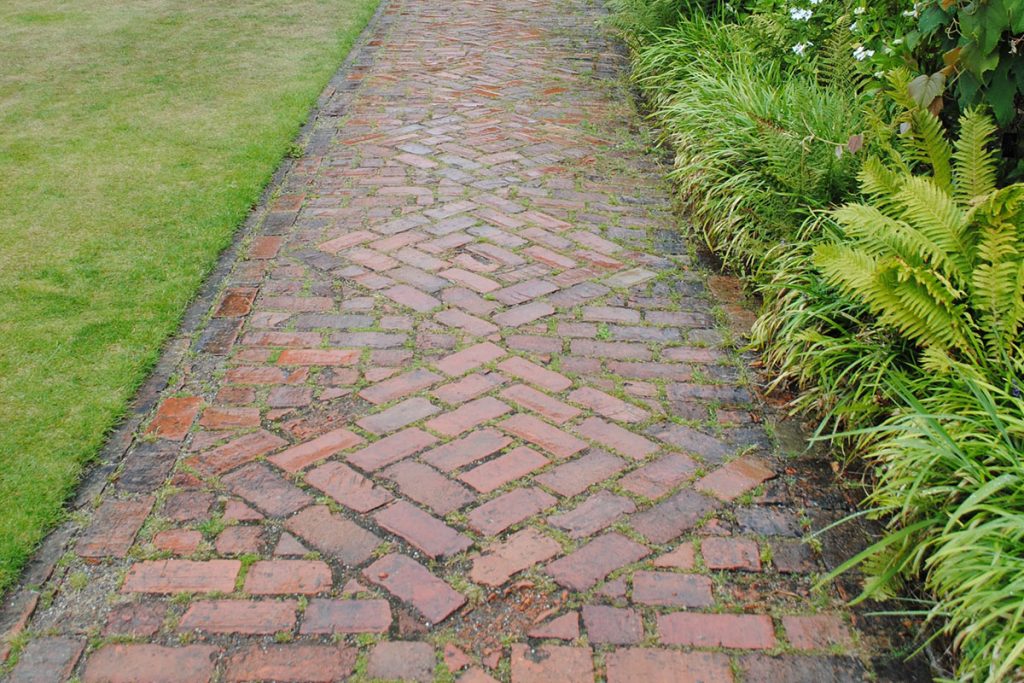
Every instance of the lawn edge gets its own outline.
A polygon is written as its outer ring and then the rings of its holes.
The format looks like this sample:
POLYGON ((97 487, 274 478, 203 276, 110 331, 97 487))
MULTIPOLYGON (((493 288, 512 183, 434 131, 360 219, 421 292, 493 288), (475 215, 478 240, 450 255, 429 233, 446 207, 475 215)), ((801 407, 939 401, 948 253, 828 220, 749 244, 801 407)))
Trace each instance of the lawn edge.
MULTIPOLYGON (((297 159, 287 154, 281 160, 244 219, 234 228, 230 244, 223 249, 182 313, 176 329, 162 342, 155 364, 146 374, 96 454, 83 468, 83 472, 64 506, 66 513, 91 506, 110 483, 109 477, 121 464, 139 427, 156 406, 157 401, 192 346, 194 337, 205 322, 215 300, 224 287, 243 245, 258 232, 272 200, 282 186, 297 159)), ((50 576, 80 530, 78 524, 66 516, 49 529, 7 589, 0 592, 0 668, 8 657, 11 637, 23 629, 34 611, 39 597, 38 589, 50 576)), ((330 106, 336 108, 338 99, 347 101, 360 82, 347 79, 355 70, 374 60, 377 47, 370 44, 372 36, 387 28, 384 18, 392 0, 377 0, 377 6, 342 61, 321 91, 294 139, 294 144, 304 152, 329 143, 330 137, 318 137, 317 125, 330 106)))

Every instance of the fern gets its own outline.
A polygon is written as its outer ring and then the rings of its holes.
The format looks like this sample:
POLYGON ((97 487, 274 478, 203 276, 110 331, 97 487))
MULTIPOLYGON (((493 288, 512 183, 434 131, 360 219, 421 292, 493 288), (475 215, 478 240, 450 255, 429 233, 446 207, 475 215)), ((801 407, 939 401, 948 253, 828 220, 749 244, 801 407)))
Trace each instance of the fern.
POLYGON ((998 129, 989 117, 972 108, 967 110, 961 118, 961 128, 959 137, 954 146, 954 181, 956 200, 962 203, 970 203, 973 199, 987 195, 995 190, 997 171, 995 161, 995 154, 990 148, 990 143, 998 129))

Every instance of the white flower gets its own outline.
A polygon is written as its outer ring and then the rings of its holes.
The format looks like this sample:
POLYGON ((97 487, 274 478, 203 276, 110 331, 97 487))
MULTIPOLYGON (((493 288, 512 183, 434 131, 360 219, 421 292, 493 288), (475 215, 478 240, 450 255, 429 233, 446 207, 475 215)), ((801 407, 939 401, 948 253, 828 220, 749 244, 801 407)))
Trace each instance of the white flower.
POLYGON ((861 6, 854 9, 854 11, 853 11, 855 15, 863 15, 866 11, 866 7, 861 6))
POLYGON ((795 44, 791 49, 796 54, 802 57, 805 53, 806 48, 810 47, 814 44, 809 41, 795 44))
POLYGON ((858 45, 853 52, 853 57, 859 61, 863 61, 863 60, 871 57, 875 54, 874 50, 864 48, 863 46, 858 45))
POLYGON ((850 25, 849 30, 852 32, 857 30, 858 26, 858 22, 855 21, 850 25))
POLYGON ((789 12, 792 19, 798 21, 808 21, 813 15, 812 9, 790 8, 789 12))
POLYGON ((919 17, 919 11, 916 5, 913 9, 909 10, 902 11, 902 16, 907 17, 915 18, 919 17))
POLYGON ((822 0, 810 0, 810 4, 812 5, 816 5, 820 4, 822 0))

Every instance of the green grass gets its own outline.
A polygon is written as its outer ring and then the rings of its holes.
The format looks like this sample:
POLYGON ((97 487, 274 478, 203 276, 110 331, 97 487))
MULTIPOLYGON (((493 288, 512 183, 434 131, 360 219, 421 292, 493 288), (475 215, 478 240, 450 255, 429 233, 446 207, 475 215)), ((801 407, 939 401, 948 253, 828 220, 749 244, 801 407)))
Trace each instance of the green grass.
POLYGON ((317 96, 374 10, 376 0, 233 0, 206 3, 189 0, 7 0, 0 5, 0 591, 9 586, 33 547, 56 521, 85 464, 94 457, 199 286, 279 163, 317 96))

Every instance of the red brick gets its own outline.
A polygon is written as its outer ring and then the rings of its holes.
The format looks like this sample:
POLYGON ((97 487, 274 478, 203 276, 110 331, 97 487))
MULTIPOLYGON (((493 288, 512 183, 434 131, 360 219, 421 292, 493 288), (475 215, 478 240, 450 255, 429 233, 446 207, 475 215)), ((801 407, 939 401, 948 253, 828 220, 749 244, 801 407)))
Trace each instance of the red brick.
POLYGON ((293 600, 278 601, 216 600, 193 602, 183 616, 178 627, 179 631, 199 630, 211 633, 265 634, 291 630, 295 627, 297 603, 293 600))
POLYGON ((514 356, 507 359, 496 366, 499 370, 523 381, 551 392, 562 392, 573 384, 568 378, 554 371, 544 368, 518 356, 514 356))
POLYGON ((390 554, 380 559, 363 571, 364 576, 373 583, 382 586, 401 600, 411 603, 429 622, 437 625, 466 602, 466 598, 449 587, 446 583, 434 576, 424 567, 407 556, 396 554, 390 554))
POLYGON ((226 683, 254 683, 258 681, 274 681, 278 683, 332 683, 346 679, 353 672, 358 652, 353 648, 338 644, 328 645, 295 644, 279 645, 261 645, 253 644, 233 655, 227 660, 226 683))
POLYGON ((177 441, 183 440, 187 434, 202 404, 202 399, 198 397, 173 397, 164 400, 159 407, 155 416, 146 432, 159 438, 177 441))
POLYGON ((561 424, 578 416, 581 411, 530 387, 521 383, 507 388, 501 392, 501 396, 507 400, 514 402, 523 407, 533 411, 556 423, 561 424))
MULTIPOLYGON (((291 408, 304 407, 308 405, 312 402, 313 392, 311 387, 301 386, 280 386, 271 388, 267 399, 267 403, 270 408, 291 408)), ((268 418, 273 419, 273 413, 268 413, 268 418)))
POLYGON ((605 658, 607 683, 634 683, 640 681, 644 683, 730 683, 734 680, 728 656, 722 653, 704 652, 683 652, 672 650, 640 648, 620 648, 608 653, 605 658))
POLYGON ((458 404, 477 397, 492 390, 508 380, 498 372, 489 372, 484 374, 476 373, 468 375, 457 381, 439 388, 432 392, 434 396, 448 404, 458 404))
POLYGON ((377 536, 352 522, 337 515, 332 515, 326 506, 312 506, 285 521, 285 528, 306 540, 322 552, 347 565, 358 565, 370 558, 380 541, 377 536))
POLYGON ((426 422, 424 426, 433 431, 449 437, 457 436, 468 430, 481 424, 495 419, 512 410, 507 405, 496 399, 488 396, 466 403, 455 410, 436 417, 426 422))
POLYGON ((446 326, 458 328, 473 336, 483 337, 497 333, 499 329, 496 325, 455 308, 449 308, 435 315, 435 319, 446 326))
POLYGON ((504 340, 507 347, 511 349, 519 350, 528 352, 532 354, 556 354, 561 352, 563 344, 561 339, 557 337, 551 337, 523 334, 507 335, 504 340))
POLYGON ((156 549, 180 555, 190 555, 196 552, 203 540, 203 536, 201 532, 194 529, 184 528, 171 528, 159 532, 153 538, 153 544, 156 549))
POLYGON ((573 354, 589 357, 608 358, 616 360, 633 360, 646 361, 651 360, 653 354, 647 346, 638 343, 618 342, 605 342, 583 339, 575 339, 571 341, 570 350, 573 354))
POLYGON ((169 606, 163 602, 147 602, 130 602, 117 605, 109 612, 102 634, 106 636, 122 635, 138 638, 147 638, 157 633, 163 625, 169 606))
POLYGON ((476 498, 468 489, 440 474, 436 470, 417 462, 405 461, 396 464, 384 472, 384 476, 396 483, 403 495, 429 508, 439 515, 446 515, 472 502, 476 498))
POLYGON ((601 482, 626 468, 626 463, 620 458, 604 451, 593 449, 582 457, 558 466, 536 478, 537 482, 551 489, 564 496, 571 497, 583 492, 594 484, 601 482))
POLYGON ((277 361, 278 365, 287 366, 345 366, 352 365, 358 362, 361 354, 360 350, 344 349, 287 349, 282 351, 277 361))
POLYGON ((716 363, 725 356, 721 352, 706 348, 682 347, 670 347, 662 350, 662 358, 671 361, 686 363, 707 364, 712 364, 716 363))
POLYGON ((148 683, 207 683, 213 676, 215 663, 214 659, 219 651, 217 647, 204 645, 192 645, 181 647, 169 647, 147 644, 109 644, 100 648, 89 657, 83 675, 83 683, 137 683, 141 681, 148 683))
POLYGON ((186 592, 199 593, 216 592, 229 593, 234 591, 235 581, 242 564, 236 560, 219 560, 199 561, 177 560, 158 560, 135 563, 130 569, 121 588, 122 592, 163 593, 173 593, 186 592))
POLYGON ((184 522, 208 518, 215 499, 212 493, 195 489, 187 488, 178 493, 171 495, 165 501, 159 515, 173 521, 184 522))
POLYGON ((223 298, 214 313, 212 317, 244 317, 250 312, 252 304, 259 290, 253 287, 238 287, 226 290, 223 298))
POLYGON ((356 247, 345 252, 344 256, 354 263, 374 271, 385 271, 400 265, 398 261, 386 255, 370 249, 356 247))
POLYGON ((76 553, 83 558, 96 559, 107 557, 125 557, 134 541, 135 537, 149 514, 154 503, 153 497, 146 496, 133 500, 120 500, 109 497, 105 499, 95 513, 89 528, 79 539, 75 548, 76 553))
POLYGON ((523 250, 523 253, 536 260, 561 270, 561 269, 572 268, 576 266, 576 262, 569 258, 563 255, 540 246, 533 246, 523 250))
POLYGON ((511 663, 512 683, 593 683, 594 676, 591 648, 548 645, 532 648, 523 644, 514 644, 512 648, 511 663))
POLYGON ((583 421, 576 429, 577 433, 636 460, 641 460, 658 450, 658 445, 617 425, 592 416, 583 421))
POLYGON ((572 538, 582 538, 593 534, 611 525, 623 515, 635 512, 636 508, 634 503, 627 498, 615 495, 607 491, 603 490, 591 496, 571 511, 548 517, 548 523, 567 531, 572 538))
POLYGON ((267 260, 275 258, 284 239, 276 236, 262 236, 254 239, 249 251, 249 258, 255 260, 267 260))
POLYGON ((305 480, 308 484, 322 491, 341 504, 355 511, 365 513, 393 500, 393 496, 387 491, 342 463, 331 461, 310 471, 305 480))
POLYGON ((532 302, 512 307, 501 313, 492 316, 492 320, 501 327, 520 327, 555 313, 555 308, 546 302, 532 302))
POLYGON ((668 572, 658 572, 638 571, 633 576, 633 589, 632 598, 635 603, 650 605, 673 607, 707 607, 713 605, 712 582, 708 577, 695 574, 684 574, 668 572))
POLYGON ((312 498, 302 490, 286 480, 264 463, 253 463, 222 477, 223 483, 233 492, 272 516, 281 517, 292 513, 313 502, 312 498))
POLYGON ((659 557, 654 560, 654 566, 661 568, 671 568, 685 570, 693 569, 695 565, 695 550, 692 542, 686 542, 678 545, 674 550, 659 557))
POLYGON ((700 456, 705 462, 717 463, 732 453, 735 449, 716 438, 705 434, 687 426, 678 424, 670 424, 651 432, 656 438, 700 456))
POLYGON ((535 529, 528 528, 515 533, 504 542, 491 546, 479 557, 474 560, 470 575, 471 581, 493 587, 503 585, 515 574, 558 555, 561 551, 561 545, 556 541, 543 535, 535 529))
POLYGON ((307 312, 323 312, 331 310, 334 306, 333 298, 328 297, 306 296, 263 296, 260 307, 263 310, 283 310, 296 313, 307 312))
POLYGON ((398 500, 374 515, 375 521, 383 528, 403 538, 431 558, 447 557, 463 551, 472 546, 472 541, 433 516, 402 500, 398 500))
POLYGON ((17 664, 10 673, 9 683, 48 683, 67 680, 85 647, 86 641, 82 639, 59 637, 37 637, 30 641, 21 652, 17 664))
POLYGON ((258 552, 264 540, 264 528, 256 526, 233 526, 225 529, 218 535, 214 547, 219 555, 237 555, 258 552))
POLYGON ((695 485, 695 489, 707 492, 725 501, 730 501, 755 488, 765 481, 775 476, 773 471, 757 460, 744 457, 732 461, 698 480, 695 485))
POLYGON ((647 421, 651 417, 648 412, 622 400, 590 387, 583 387, 572 392, 568 395, 568 400, 588 408, 612 420, 635 423, 647 421))
POLYGON ((628 474, 619 480, 620 485, 629 492, 655 500, 662 497, 690 478, 697 469, 697 463, 686 455, 672 453, 664 456, 628 474))
POLYGON ((366 388, 359 392, 359 396, 376 405, 387 403, 425 389, 442 380, 442 376, 428 370, 421 368, 400 375, 366 388))
POLYGON ((417 397, 408 399, 385 410, 365 417, 355 423, 367 431, 380 435, 389 433, 437 413, 440 409, 425 398, 417 397))
POLYGON ((379 440, 360 450, 350 455, 346 458, 348 462, 366 471, 372 471, 385 467, 428 447, 436 442, 437 438, 417 428, 410 428, 379 440))
POLYGON ((579 612, 570 612, 561 616, 555 618, 530 630, 527 635, 532 638, 550 638, 569 641, 575 640, 580 637, 579 618, 579 612))
POLYGON ((460 475, 460 479, 482 493, 487 493, 528 474, 549 464, 548 460, 538 453, 527 447, 522 446, 472 469, 460 475))
POLYGON ((258 595, 277 594, 313 594, 329 590, 332 584, 331 571, 326 563, 318 561, 296 560, 263 560, 255 563, 249 567, 244 586, 245 592, 258 595))
POLYGON ((794 648, 801 650, 827 650, 836 646, 847 647, 853 642, 849 629, 840 617, 832 615, 821 615, 799 616, 782 616, 782 622, 787 638, 794 648))
POLYGON ((402 284, 384 290, 383 294, 401 305, 409 307, 418 312, 423 313, 429 312, 442 305, 441 301, 411 286, 402 284))
POLYGON ((386 600, 352 600, 312 599, 304 613, 302 626, 300 632, 305 635, 314 634, 359 633, 386 633, 389 629, 392 621, 391 608, 386 600))
POLYGON ((372 240, 376 238, 377 234, 364 230, 360 230, 348 233, 336 238, 323 243, 318 246, 319 249, 328 253, 335 254, 343 250, 351 248, 372 240))
POLYGON ((350 448, 364 442, 362 437, 345 429, 335 429, 314 439, 285 450, 269 458, 270 462, 289 472, 296 472, 319 460, 330 457, 336 453, 350 448))
POLYGON ((484 299, 474 292, 462 287, 451 287, 442 291, 441 296, 446 303, 453 306, 457 306, 472 314, 480 316, 484 316, 488 315, 500 306, 495 302, 484 299))
POLYGON ((474 509, 468 516, 468 521, 471 528, 487 536, 493 536, 557 503, 557 499, 537 488, 516 488, 474 509))
POLYGON ((638 561, 649 554, 649 549, 615 532, 596 538, 567 556, 548 565, 546 571, 557 583, 568 588, 581 591, 588 590, 615 570, 638 561))
POLYGON ((586 605, 582 609, 582 616, 587 632, 589 642, 593 644, 623 645, 638 643, 644 638, 643 622, 640 614, 634 610, 614 607, 586 605))
POLYGON ((548 281, 537 279, 530 279, 494 292, 494 298, 505 305, 514 305, 523 303, 558 290, 558 286, 548 281))
POLYGON ((673 540, 685 531, 693 528, 706 516, 718 508, 718 503, 712 499, 688 489, 684 489, 670 498, 632 517, 632 527, 654 543, 663 544, 673 540))
MULTIPOLYGON (((306 347, 315 348, 321 343, 321 334, 312 332, 256 331, 245 335, 242 341, 243 345, 262 347, 284 347, 301 348, 306 347)), ((264 368, 268 376, 280 376, 271 372, 275 368, 264 368)), ((251 382, 255 384, 264 382, 251 382)), ((269 383, 279 383, 277 382, 265 382, 269 383)), ((252 370, 261 370, 255 368, 252 370)))
POLYGON ((689 366, 666 363, 617 361, 614 360, 607 362, 607 371, 623 378, 646 380, 687 381, 693 377, 693 371, 689 366))
POLYGON ((760 571, 761 567, 760 555, 757 543, 751 539, 735 538, 707 537, 701 543, 701 550, 706 566, 713 570, 735 570, 760 571))
POLYGON ((490 342, 483 342, 450 355, 435 363, 436 367, 449 376, 459 376, 506 355, 503 349, 490 342))
POLYGON ((385 641, 376 644, 370 654, 367 664, 367 676, 373 680, 388 680, 415 681, 419 683, 430 683, 434 682, 435 657, 433 647, 427 642, 385 641))
POLYGON ((499 426, 506 431, 544 449, 559 458, 566 458, 586 448, 587 443, 530 415, 518 414, 503 421, 499 426))
POLYGON ((241 437, 219 447, 189 458, 186 462, 202 474, 212 476, 219 475, 273 451, 288 444, 285 440, 265 430, 258 431, 241 437))
POLYGON ((260 412, 258 408, 247 408, 243 407, 229 408, 212 407, 205 410, 199 424, 208 429, 236 429, 250 427, 256 427, 260 425, 260 412))
POLYGON ((664 644, 700 647, 718 647, 752 649, 769 649, 775 647, 777 643, 771 618, 764 615, 712 614, 684 612, 657 615, 658 632, 664 644))
POLYGON ((509 438, 492 429, 487 428, 476 431, 462 438, 448 443, 426 453, 421 457, 424 461, 445 472, 450 472, 486 457, 504 448, 513 441, 509 438))

